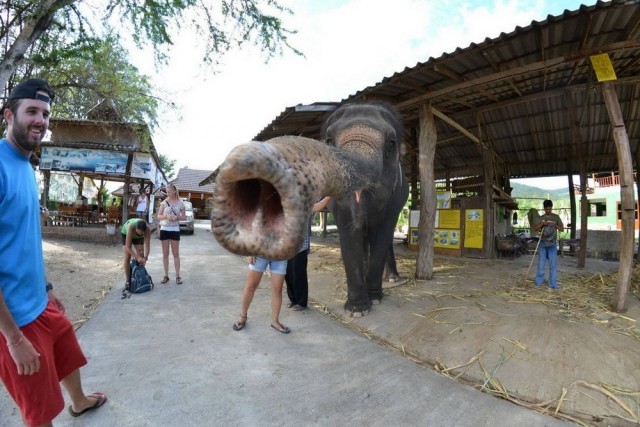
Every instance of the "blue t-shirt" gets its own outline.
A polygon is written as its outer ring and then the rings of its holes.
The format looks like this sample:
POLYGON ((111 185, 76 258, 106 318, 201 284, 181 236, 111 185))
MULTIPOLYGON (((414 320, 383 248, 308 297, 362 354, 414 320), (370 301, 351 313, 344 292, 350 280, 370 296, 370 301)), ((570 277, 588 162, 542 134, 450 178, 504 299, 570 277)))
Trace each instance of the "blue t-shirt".
POLYGON ((0 288, 9 311, 17 325, 21 327, 33 322, 45 309, 48 302, 45 286, 45 278, 38 193, 34 171, 27 158, 22 154, 5 139, 0 139, 0 261, 0 288))

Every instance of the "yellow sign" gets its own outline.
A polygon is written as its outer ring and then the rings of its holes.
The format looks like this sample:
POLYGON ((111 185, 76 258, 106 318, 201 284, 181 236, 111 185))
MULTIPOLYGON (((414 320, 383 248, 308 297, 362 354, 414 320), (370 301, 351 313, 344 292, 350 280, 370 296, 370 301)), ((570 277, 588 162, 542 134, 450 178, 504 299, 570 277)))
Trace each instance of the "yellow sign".
POLYGON ((591 63, 596 75, 598 82, 616 80, 617 78, 616 74, 610 59, 607 53, 590 56, 591 63))
POLYGON ((483 209, 467 209, 465 212, 465 224, 464 247, 467 248, 475 248, 482 249, 483 245, 484 224, 483 217, 483 209))
POLYGON ((435 229, 433 237, 434 239, 434 247, 456 249, 460 247, 460 230, 449 230, 435 229))
POLYGON ((436 228, 455 229, 460 229, 460 223, 461 225, 460 216, 460 209, 444 209, 437 211, 438 215, 438 219, 436 224, 436 228))

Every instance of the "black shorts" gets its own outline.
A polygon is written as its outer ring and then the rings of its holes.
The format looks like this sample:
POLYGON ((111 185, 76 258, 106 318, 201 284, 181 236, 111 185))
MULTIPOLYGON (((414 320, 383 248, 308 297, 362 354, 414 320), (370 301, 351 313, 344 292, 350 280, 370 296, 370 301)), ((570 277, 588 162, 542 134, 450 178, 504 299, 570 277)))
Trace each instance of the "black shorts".
MULTIPOLYGON (((133 238, 132 240, 132 244, 135 246, 143 245, 144 243, 144 237, 141 237, 137 238, 133 238)), ((121 234, 122 238, 122 245, 124 246, 126 243, 126 236, 125 234, 121 234)))
POLYGON ((172 240, 179 241, 180 239, 180 232, 178 231, 174 231, 160 230, 160 233, 159 240, 172 240))

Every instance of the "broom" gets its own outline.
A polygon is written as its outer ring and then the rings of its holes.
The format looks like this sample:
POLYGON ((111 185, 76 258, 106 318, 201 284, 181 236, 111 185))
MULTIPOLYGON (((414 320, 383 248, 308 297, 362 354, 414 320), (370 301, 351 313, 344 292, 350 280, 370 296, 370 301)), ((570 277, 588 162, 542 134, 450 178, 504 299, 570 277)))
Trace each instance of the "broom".
POLYGON ((526 273, 524 277, 524 281, 526 282, 529 272, 538 250, 541 240, 541 232, 538 237, 538 242, 537 242, 535 250, 528 268, 526 273))

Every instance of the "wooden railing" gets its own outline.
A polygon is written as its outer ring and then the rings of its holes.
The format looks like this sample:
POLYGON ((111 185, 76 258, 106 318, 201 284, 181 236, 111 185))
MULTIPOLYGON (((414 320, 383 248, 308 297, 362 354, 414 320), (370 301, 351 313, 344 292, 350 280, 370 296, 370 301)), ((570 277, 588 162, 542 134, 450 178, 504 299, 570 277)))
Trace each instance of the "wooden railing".
MULTIPOLYGON (((619 175, 610 175, 612 176, 599 177, 595 178, 596 186, 601 188, 604 187, 619 186, 620 184, 620 179, 619 175)), ((634 181, 636 180, 636 173, 635 171, 633 175, 634 181)))

